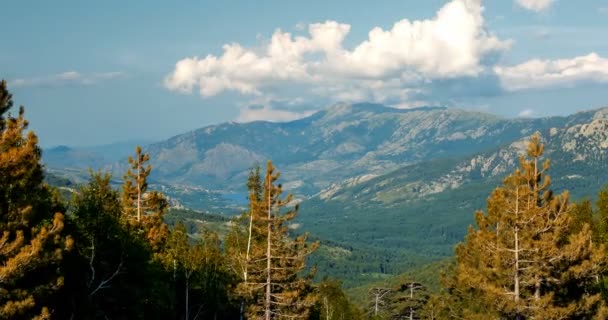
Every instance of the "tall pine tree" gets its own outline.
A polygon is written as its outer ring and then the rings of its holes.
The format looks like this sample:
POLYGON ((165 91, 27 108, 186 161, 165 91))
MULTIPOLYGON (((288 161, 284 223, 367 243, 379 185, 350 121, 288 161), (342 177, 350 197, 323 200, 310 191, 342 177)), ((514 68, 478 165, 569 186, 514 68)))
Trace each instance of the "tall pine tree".
POLYGON ((161 192, 155 191, 148 191, 148 177, 152 169, 149 163, 149 155, 143 152, 141 147, 137 145, 134 157, 129 157, 128 160, 130 167, 123 177, 124 181, 122 188, 122 197, 123 211, 126 218, 130 225, 135 227, 139 232, 143 233, 155 252, 160 251, 165 240, 168 234, 168 226, 163 222, 163 218, 169 204, 161 192))
POLYGON ((293 204, 291 195, 281 199, 282 190, 281 185, 276 184, 279 174, 269 160, 263 182, 256 170, 252 171, 248 181, 250 206, 247 218, 246 232, 240 232, 240 243, 234 251, 242 251, 230 255, 240 257, 236 259, 242 273, 242 280, 237 291, 249 298, 248 319, 282 319, 307 318, 315 301, 310 283, 311 277, 299 274, 306 268, 306 257, 318 247, 318 243, 307 244, 308 234, 291 237, 288 231, 289 223, 297 216, 298 206, 293 204))
POLYGON ((8 112, 12 105, 12 95, 8 92, 6 83, 3 79, 0 83, 0 319, 27 319, 36 318, 43 319, 50 318, 49 296, 63 285, 63 278, 58 271, 58 264, 62 258, 63 251, 72 247, 72 238, 62 236, 63 222, 62 208, 54 199, 52 192, 43 181, 43 169, 40 163, 41 153, 36 135, 31 131, 24 134, 28 127, 28 122, 24 117, 24 108, 20 107, 16 118, 8 112))
POLYGON ((504 180, 504 185, 494 191, 488 201, 488 213, 476 212, 477 229, 471 227, 464 242, 456 248, 457 263, 452 292, 469 301, 461 316, 468 318, 555 319, 588 319, 593 317, 604 320, 606 309, 596 288, 597 277, 607 262, 604 246, 593 243, 591 228, 585 223, 576 234, 571 232, 573 218, 567 192, 556 197, 550 189, 550 178, 546 173, 549 168, 549 160, 540 163, 544 148, 538 135, 534 135, 528 144, 527 157, 521 157, 519 169, 504 180))

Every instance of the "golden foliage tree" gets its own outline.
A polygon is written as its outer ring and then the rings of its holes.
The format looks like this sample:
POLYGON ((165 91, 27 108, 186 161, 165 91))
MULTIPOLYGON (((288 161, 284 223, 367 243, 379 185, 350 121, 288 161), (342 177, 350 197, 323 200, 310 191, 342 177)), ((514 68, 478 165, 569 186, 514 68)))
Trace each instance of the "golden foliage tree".
POLYGON ((310 286, 310 277, 299 275, 306 268, 306 257, 318 247, 318 243, 307 243, 308 237, 307 233, 291 238, 288 231, 290 222, 297 217, 298 206, 293 204, 293 195, 281 198, 282 190, 281 185, 276 184, 279 174, 269 160, 263 182, 259 175, 259 171, 253 171, 248 180, 250 208, 247 216, 246 231, 233 231, 230 252, 235 268, 242 277, 238 290, 241 294, 248 297, 250 303, 247 313, 249 319, 282 319, 307 318, 311 308, 315 302, 315 297, 310 286))
POLYGON ((471 227, 464 242, 456 248, 457 263, 452 292, 466 300, 462 316, 468 319, 508 318, 514 319, 606 319, 606 308, 599 293, 595 289, 598 276, 607 262, 604 246, 593 243, 591 228, 585 223, 576 233, 572 233, 573 220, 567 191, 557 196, 549 189, 550 179, 546 173, 549 168, 549 161, 540 162, 544 149, 539 136, 533 135, 528 145, 527 157, 520 157, 520 167, 504 180, 503 186, 496 189, 488 200, 488 213, 476 212, 477 229, 471 227))
POLYGON ((123 178, 122 195, 123 212, 129 224, 145 234, 146 239, 148 240, 155 252, 159 251, 168 234, 168 227, 162 220, 168 206, 168 203, 163 194, 157 191, 148 191, 148 182, 147 180, 152 168, 148 163, 149 159, 149 155, 143 152, 141 147, 137 146, 135 152, 135 157, 129 157, 128 160, 130 166, 123 178))
POLYGON ((7 113, 12 106, 12 95, 8 92, 6 82, 1 80, 0 85, 0 319, 14 319, 49 318, 51 312, 45 302, 48 296, 62 286, 63 280, 58 271, 58 264, 62 257, 63 250, 71 248, 72 240, 62 236, 63 220, 62 210, 55 200, 51 191, 43 181, 43 171, 40 163, 41 153, 36 135, 31 131, 24 134, 28 127, 28 122, 24 117, 24 108, 20 107, 17 117, 7 113))

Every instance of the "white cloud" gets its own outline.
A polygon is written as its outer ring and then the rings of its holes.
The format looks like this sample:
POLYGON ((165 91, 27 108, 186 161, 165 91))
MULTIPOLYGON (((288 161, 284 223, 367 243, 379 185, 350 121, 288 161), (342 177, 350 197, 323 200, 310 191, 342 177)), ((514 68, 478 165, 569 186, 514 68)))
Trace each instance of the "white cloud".
POLYGON ((532 117, 534 114, 535 113, 533 109, 525 109, 521 111, 520 111, 518 115, 518 117, 522 117, 526 118, 528 117, 532 117))
POLYGON ((542 30, 538 30, 534 33, 534 37, 538 39, 545 40, 543 39, 548 39, 551 35, 550 31, 549 31, 545 29, 540 29, 542 30))
POLYGON ((608 82, 608 59, 602 57, 595 53, 588 54, 590 55, 576 57, 571 59, 547 60, 534 59, 514 66, 505 67, 499 66, 495 67, 494 70, 500 79, 503 87, 510 91, 539 88, 573 86, 583 81, 602 82, 608 82))
POLYGON ((68 71, 62 73, 50 75, 15 79, 10 82, 11 85, 17 87, 40 86, 54 86, 77 85, 92 85, 100 82, 119 78, 126 75, 122 72, 89 73, 84 74, 74 71, 68 71))
POLYGON ((298 111, 294 111, 275 109, 270 107, 264 106, 263 107, 255 108, 250 107, 241 109, 239 114, 235 122, 249 122, 263 120, 265 121, 280 122, 290 121, 300 119, 311 115, 317 111, 314 110, 298 111))
POLYGON ((528 10, 539 12, 547 9, 551 7, 551 5, 556 1, 554 0, 516 0, 517 4, 524 8, 528 10))
POLYGON ((351 49, 343 47, 344 40, 350 31, 351 25, 330 21, 308 25, 307 36, 296 36, 280 30, 275 31, 267 45, 257 50, 243 47, 237 43, 223 45, 223 55, 185 58, 177 62, 173 71, 165 79, 165 86, 171 90, 189 93, 196 89, 203 96, 207 97, 230 91, 250 96, 281 96, 284 86, 300 86, 304 91, 335 101, 342 100, 351 101, 364 100, 405 102, 413 89, 435 79, 450 79, 460 77, 473 77, 484 71, 483 61, 488 55, 502 52, 510 47, 511 42, 501 40, 487 31, 484 24, 482 0, 452 0, 443 6, 432 19, 411 21, 406 19, 396 22, 389 31, 377 27, 369 31, 368 38, 351 49))

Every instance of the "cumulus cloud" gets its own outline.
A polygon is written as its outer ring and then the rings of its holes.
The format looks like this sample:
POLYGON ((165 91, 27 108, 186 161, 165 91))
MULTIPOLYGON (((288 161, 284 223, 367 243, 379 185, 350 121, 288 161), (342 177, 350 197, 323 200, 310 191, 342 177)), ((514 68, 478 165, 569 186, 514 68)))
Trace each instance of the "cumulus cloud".
POLYGON ((279 30, 275 31, 268 43, 260 48, 246 48, 237 43, 225 44, 221 55, 185 58, 177 62, 174 69, 165 79, 165 86, 171 90, 187 93, 197 90, 205 98, 229 91, 252 97, 284 94, 282 89, 287 85, 298 86, 310 94, 336 101, 350 101, 371 100, 381 102, 394 101, 400 103, 407 101, 423 84, 439 79, 452 79, 460 77, 475 77, 485 70, 484 61, 510 47, 511 41, 498 38, 485 29, 481 0, 452 0, 439 9, 432 19, 411 21, 406 19, 397 22, 388 30, 377 27, 369 31, 367 39, 351 48, 345 48, 344 41, 351 29, 351 25, 332 21, 308 25, 308 35, 295 35, 279 30))
POLYGON ((608 82, 608 59, 602 57, 595 53, 570 59, 546 60, 535 59, 513 66, 504 67, 500 66, 495 67, 494 70, 500 79, 503 87, 510 91, 551 87, 556 87, 573 86, 581 82, 588 81, 604 83, 608 82))
POLYGON ((77 85, 92 85, 100 82, 114 79, 122 77, 126 74, 122 72, 89 73, 80 73, 76 71, 69 71, 61 73, 50 75, 32 77, 30 78, 21 78, 12 80, 10 84, 16 87, 43 86, 54 86, 77 85))
POLYGON ((556 1, 554 0, 516 0, 516 3, 520 6, 528 10, 539 12, 547 9, 551 7, 551 5, 556 1))
POLYGON ((262 120, 266 121, 279 122, 283 122, 295 120, 303 118, 311 115, 316 112, 315 110, 293 111, 288 110, 284 109, 278 109, 267 106, 256 105, 241 109, 239 114, 235 122, 249 122, 262 120))
POLYGON ((523 117, 525 118, 532 117, 534 114, 535 113, 533 109, 524 109, 518 113, 518 117, 523 117))

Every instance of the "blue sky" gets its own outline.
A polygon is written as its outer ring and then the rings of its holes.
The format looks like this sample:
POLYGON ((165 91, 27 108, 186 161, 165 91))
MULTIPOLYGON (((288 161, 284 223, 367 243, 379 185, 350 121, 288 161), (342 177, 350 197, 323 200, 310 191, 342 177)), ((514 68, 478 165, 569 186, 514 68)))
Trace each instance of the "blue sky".
POLYGON ((301 117, 337 102, 375 101, 402 108, 429 105, 441 105, 489 112, 509 117, 559 115, 608 105, 608 3, 604 0, 540 0, 364 1, 261 1, 137 1, 98 1, 93 4, 80 1, 35 2, 15 1, 4 4, 0 16, 5 26, 0 53, 0 77, 7 79, 16 103, 25 105, 32 127, 39 135, 43 146, 64 145, 93 145, 129 140, 159 140, 213 123, 262 119, 278 121, 301 117))

